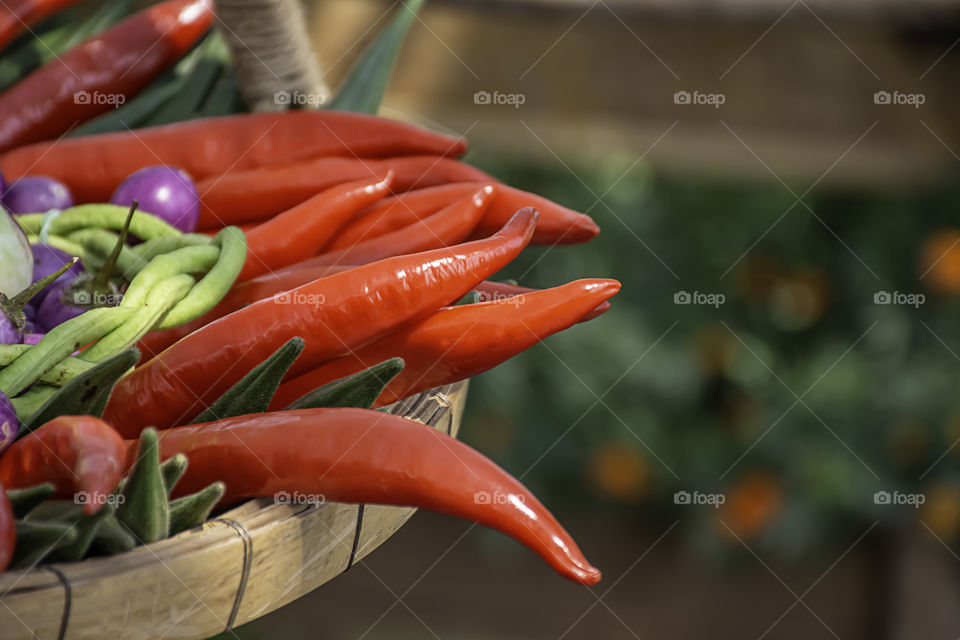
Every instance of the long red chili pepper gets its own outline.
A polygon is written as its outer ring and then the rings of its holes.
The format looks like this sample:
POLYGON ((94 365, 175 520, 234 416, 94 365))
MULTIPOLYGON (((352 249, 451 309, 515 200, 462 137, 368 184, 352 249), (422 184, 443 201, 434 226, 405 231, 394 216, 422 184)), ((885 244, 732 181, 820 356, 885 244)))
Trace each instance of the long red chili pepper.
MULTIPOLYGON (((345 227, 330 244, 329 250, 340 249, 400 229, 436 212, 453 202, 472 193, 479 185, 466 183, 456 183, 415 190, 385 199, 345 227)), ((568 244, 584 242, 596 236, 600 230, 590 217, 561 206, 540 196, 505 185, 499 185, 498 195, 491 204, 476 231, 476 235, 484 235, 499 227, 518 208, 526 206, 537 208, 542 215, 532 242, 536 244, 568 244)))
POLYGON ((114 491, 120 480, 125 464, 126 448, 120 435, 106 423, 92 416, 60 416, 13 443, 0 458, 0 484, 11 489, 28 487, 47 482, 53 483, 60 498, 72 498, 76 492, 85 492, 87 499, 83 508, 88 515, 96 512, 105 504, 96 497, 106 497, 114 491))
POLYGON ((194 120, 137 130, 87 136, 31 145, 13 150, 0 157, 0 170, 7 179, 15 179, 27 173, 54 177, 68 185, 78 202, 107 201, 115 189, 130 173, 146 166, 165 164, 185 169, 196 180, 223 174, 324 156, 375 157, 421 154, 442 155, 460 155, 466 150, 464 141, 393 120, 360 114, 325 110, 303 110, 278 113, 244 114, 194 120))
MULTIPOLYGON (((538 291, 538 289, 505 283, 492 281, 484 281, 475 286, 473 290, 480 294, 480 298, 479 302, 496 301, 502 301, 520 295, 529 294, 538 291)), ((579 320, 579 322, 585 322, 593 319, 607 312, 611 307, 610 302, 604 301, 598 305, 594 310, 579 320)))
POLYGON ((201 205, 198 230, 215 230, 227 225, 264 220, 299 204, 324 190, 341 183, 383 175, 391 169, 394 173, 393 192, 399 192, 454 182, 497 182, 479 169, 453 159, 436 156, 405 156, 385 159, 326 157, 288 165, 240 171, 209 177, 197 184, 201 205))
POLYGON ((39 22, 61 10, 79 2, 81 0, 7 0, 0 4, 0 50, 7 45, 27 28, 39 22))
POLYGON ((0 150, 58 137, 77 125, 114 108, 149 84, 159 73, 180 58, 211 26, 213 18, 212 0, 168 0, 144 9, 103 32, 93 36, 31 73, 0 96, 0 150))
POLYGON ((322 254, 304 261, 299 265, 309 267, 325 264, 365 264, 391 256, 409 254, 452 245, 462 241, 473 231, 496 194, 497 186, 487 185, 467 197, 452 204, 438 212, 407 227, 340 250, 322 254))
POLYGON ((326 245, 339 228, 351 217, 361 210, 382 198, 389 190, 392 183, 392 172, 384 178, 369 178, 332 187, 246 233, 247 243, 247 258, 238 279, 242 281, 296 263, 314 255, 326 245))
POLYGON ((476 284, 512 261, 530 241, 538 215, 532 208, 519 211, 502 230, 490 238, 418 254, 397 257, 343 271, 251 305, 204 326, 117 382, 107 406, 104 418, 127 437, 134 437, 148 424, 167 429, 197 414, 259 363, 296 335, 304 338, 307 344, 289 375, 297 375, 370 342, 396 326, 424 318, 452 300, 458 299, 476 284))
MULTIPOLYGON (((422 424, 393 415, 361 409, 311 409, 244 416, 160 432, 160 450, 164 458, 183 452, 191 463, 175 488, 177 495, 192 492, 219 480, 226 483, 225 502, 246 498, 276 496, 279 492, 311 494, 321 500, 411 506, 440 512, 483 524, 509 535, 536 552, 563 577, 585 584, 594 584, 602 578, 599 570, 590 565, 569 534, 523 485, 483 455, 459 441, 422 424)), ((136 442, 128 442, 131 452, 136 442)))
POLYGON ((0 483, 0 574, 8 567, 13 555, 16 543, 16 532, 14 516, 11 505, 3 487, 2 483, 0 483))
POLYGON ((354 373, 392 357, 401 356, 406 363, 402 372, 389 383, 375 405, 382 406, 419 392, 468 378, 486 371, 527 349, 548 336, 570 327, 620 290, 620 283, 614 280, 586 279, 508 299, 445 308, 417 324, 402 328, 377 341, 281 385, 270 404, 273 409, 283 408, 308 392, 326 383, 354 373))

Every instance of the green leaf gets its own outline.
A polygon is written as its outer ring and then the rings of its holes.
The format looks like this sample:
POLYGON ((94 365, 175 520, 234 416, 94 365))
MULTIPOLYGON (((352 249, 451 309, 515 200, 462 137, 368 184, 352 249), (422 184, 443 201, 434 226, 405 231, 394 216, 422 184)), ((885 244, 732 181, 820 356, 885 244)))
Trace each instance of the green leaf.
POLYGON ((29 513, 38 505, 54 495, 56 489, 52 483, 43 483, 35 486, 19 489, 12 489, 6 490, 6 495, 10 503, 15 518, 23 518, 29 513))
POLYGON ((153 126, 177 122, 196 117, 201 106, 214 85, 223 67, 229 63, 229 55, 226 44, 218 32, 214 31, 203 40, 198 47, 199 57, 191 71, 186 77, 180 91, 148 118, 147 125, 153 126))
POLYGON ((85 21, 77 27, 69 31, 68 36, 64 38, 57 53, 61 53, 73 48, 84 40, 106 29, 122 19, 129 13, 133 3, 133 0, 113 0, 105 3, 85 21))
POLYGON ((170 529, 170 516, 167 492, 163 475, 160 468, 158 436, 154 428, 146 428, 141 432, 137 452, 137 457, 122 493, 117 512, 117 517, 120 523, 125 526, 136 539, 143 543, 150 543, 168 537, 170 529))
POLYGON ((356 407, 369 409, 374 403, 388 383, 402 371, 404 362, 402 358, 394 357, 362 371, 324 385, 296 400, 287 409, 299 409, 333 407, 356 407))
POLYGON ((90 415, 101 417, 112 389, 119 379, 136 364, 140 357, 139 350, 131 349, 113 356, 69 381, 55 393, 32 415, 24 421, 24 427, 21 431, 21 436, 53 419, 62 415, 90 415))
POLYGON ((174 535, 180 532, 202 524, 206 521, 214 507, 219 503, 225 493, 226 485, 218 481, 193 494, 181 497, 170 502, 170 535, 174 535))
POLYGON ((406 0, 397 11, 391 22, 377 38, 371 43, 351 69, 336 95, 328 106, 328 108, 375 114, 381 102, 397 55, 406 34, 424 0, 406 0))
POLYGON ((236 416, 267 411, 271 400, 284 376, 303 350, 306 342, 301 338, 296 337, 291 339, 266 360, 253 369, 189 424, 194 424, 213 421, 236 416))

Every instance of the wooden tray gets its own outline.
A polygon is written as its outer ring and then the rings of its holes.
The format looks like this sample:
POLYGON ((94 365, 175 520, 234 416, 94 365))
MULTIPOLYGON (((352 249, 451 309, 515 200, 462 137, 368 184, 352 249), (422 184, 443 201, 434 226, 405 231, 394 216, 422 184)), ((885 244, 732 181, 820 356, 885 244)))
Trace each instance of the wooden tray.
MULTIPOLYGON (((331 503, 320 505, 275 504, 272 499, 251 500, 197 527, 160 542, 136 548, 128 553, 76 563, 51 564, 24 571, 11 571, 0 575, 0 639, 157 639, 205 639, 273 611, 338 576, 385 541, 411 517, 416 509, 396 507, 331 503)), ((420 394, 391 406, 389 410, 456 436, 458 431, 468 388, 466 381, 420 394)))

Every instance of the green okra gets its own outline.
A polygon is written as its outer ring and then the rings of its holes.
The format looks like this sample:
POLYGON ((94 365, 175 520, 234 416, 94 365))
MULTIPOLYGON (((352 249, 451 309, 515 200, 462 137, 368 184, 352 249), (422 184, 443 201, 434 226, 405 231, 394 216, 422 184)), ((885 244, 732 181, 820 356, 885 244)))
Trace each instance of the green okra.
POLYGON ((137 457, 123 490, 117 511, 117 518, 140 543, 150 543, 168 537, 170 529, 170 514, 167 493, 163 475, 160 469, 158 436, 156 429, 148 428, 141 432, 137 450, 137 457))
POLYGON ((10 503, 15 518, 22 519, 36 507, 52 496, 56 490, 52 483, 43 483, 33 486, 20 489, 9 489, 5 491, 7 497, 10 503))
POLYGON ((291 339, 264 361, 253 369, 228 390, 209 407, 198 415, 190 424, 214 421, 236 416, 267 411, 272 398, 286 373, 303 350, 306 342, 301 338, 296 337, 291 339))
POLYGON ((218 481, 195 493, 170 501, 170 535, 174 535, 182 531, 201 525, 208 519, 209 515, 225 494, 226 486, 223 482, 218 481))
POLYGON ((9 567, 16 568, 26 568, 34 566, 46 558, 58 547, 72 544, 78 536, 76 525, 60 522, 44 522, 25 520, 17 520, 16 525, 16 532, 17 538, 13 556, 9 567))
POLYGON ((402 358, 394 357, 362 371, 324 385, 306 394, 291 404, 286 409, 299 409, 333 407, 349 407, 370 408, 374 403, 388 383, 402 371, 404 362, 402 358))
MULTIPOLYGON (((186 456, 181 453, 177 453, 161 463, 160 468, 166 490, 168 497, 175 485, 186 470, 188 463, 186 456)), ((118 494, 122 493, 126 485, 127 478, 122 478, 116 490, 118 494)))
POLYGON ((129 551, 136 547, 137 541, 127 528, 119 522, 115 513, 109 513, 101 523, 91 547, 95 551, 108 555, 129 551))
POLYGON ((80 561, 86 556, 106 519, 113 515, 114 509, 112 504, 107 503, 103 505, 97 513, 90 515, 82 514, 74 523, 76 535, 73 540, 56 546, 49 555, 49 559, 55 561, 80 561))

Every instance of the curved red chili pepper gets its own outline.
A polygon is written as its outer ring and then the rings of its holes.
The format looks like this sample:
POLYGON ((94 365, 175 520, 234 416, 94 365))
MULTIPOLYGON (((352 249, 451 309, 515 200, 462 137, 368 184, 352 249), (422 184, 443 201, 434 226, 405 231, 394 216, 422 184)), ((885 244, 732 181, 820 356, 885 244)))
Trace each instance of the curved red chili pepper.
MULTIPOLYGON (((330 244, 327 250, 337 250, 408 226, 432 214, 475 191, 480 185, 473 183, 456 183, 414 190, 385 199, 344 227, 330 244)), ((536 208, 542 214, 532 244, 570 244, 588 241, 599 233, 599 228, 590 217, 569 209, 540 196, 500 183, 497 196, 491 204, 474 234, 478 236, 487 235, 499 227, 519 208, 529 206, 536 208)))
POLYGON ((247 243, 247 258, 238 280, 242 281, 301 261, 315 255, 347 220, 359 211, 382 198, 389 190, 394 176, 391 171, 385 178, 369 178, 332 187, 246 233, 247 243))
POLYGON ((149 84, 160 72, 174 63, 210 28, 213 18, 212 0, 168 0, 142 10, 101 33, 93 36, 34 71, 0 96, 0 150, 58 137, 77 125, 114 108, 149 84))
POLYGON ((0 482, 0 575, 8 567, 13 555, 16 543, 16 532, 14 516, 11 505, 5 491, 3 484, 0 482))
MULTIPOLYGON (((483 281, 472 289, 480 294, 480 302, 503 300, 520 295, 534 293, 539 289, 492 281, 483 281)), ((611 307, 610 302, 604 301, 598 305, 594 310, 579 320, 579 322, 586 322, 606 313, 611 307)))
POLYGON ((39 22, 61 10, 79 2, 81 0, 7 0, 0 4, 0 49, 5 47, 27 28, 39 22))
POLYGON ((251 497, 270 497, 282 492, 312 494, 329 501, 411 506, 441 512, 497 529, 531 548, 564 577, 588 585, 600 581, 600 571, 589 564, 569 534, 525 487, 487 458, 461 442, 424 425, 393 415, 361 409, 309 409, 237 417, 207 424, 180 427, 159 433, 161 454, 165 458, 181 452, 191 461, 175 489, 176 494, 190 493, 219 480, 226 483, 225 503, 251 497))
POLYGON ((372 341, 396 326, 423 318, 469 291, 472 287, 513 260, 528 243, 537 221, 537 211, 523 208, 501 231, 489 238, 442 249, 387 259, 334 274, 268 299, 262 300, 206 325, 175 344, 118 382, 107 405, 105 419, 127 437, 134 437, 148 424, 164 430, 198 414, 242 377, 290 339, 297 336, 305 338, 306 346, 289 373, 295 376, 372 341))
POLYGON ((466 150, 463 140, 432 132, 394 120, 361 114, 324 110, 300 110, 278 113, 243 114, 200 119, 130 131, 92 135, 34 144, 7 152, 0 159, 0 171, 9 180, 26 174, 47 175, 66 183, 78 202, 106 202, 116 188, 130 173, 147 166, 166 164, 184 169, 196 180, 259 167, 280 165, 323 156, 376 157, 422 154, 441 155, 460 155, 466 150))
POLYGON ((621 284, 614 280, 584 279, 553 288, 536 291, 511 298, 445 308, 418 323, 400 329, 371 344, 282 384, 271 401, 271 409, 281 409, 321 385, 360 371, 392 357, 401 356, 406 363, 401 373, 392 379, 374 405, 382 406, 419 392, 465 379, 487 371, 553 334, 570 327, 620 290, 621 284))
POLYGON ((126 449, 121 436, 106 423, 92 416, 61 416, 47 423, 13 443, 0 458, 0 482, 9 489, 24 488, 47 482, 53 483, 60 498, 72 498, 78 492, 84 492, 90 497, 82 507, 87 514, 96 513, 104 504, 94 496, 107 496, 115 490, 121 478, 125 463, 126 449))
POLYGON ((331 157, 319 158, 287 165, 240 171, 210 177, 197 183, 197 190, 201 197, 200 215, 197 228, 201 230, 218 230, 224 226, 256 221, 262 222, 309 199, 318 193, 338 184, 383 175, 392 170, 394 174, 393 191, 398 192, 454 182, 497 182, 481 170, 451 158, 418 155, 380 159, 331 157))
POLYGON ((465 239, 474 229, 496 195, 497 189, 496 185, 486 185, 469 196, 457 201, 436 213, 402 229, 338 250, 316 256, 299 263, 301 267, 313 267, 325 264, 334 265, 345 264, 358 265, 370 263, 387 257, 414 253, 453 245, 465 239))

